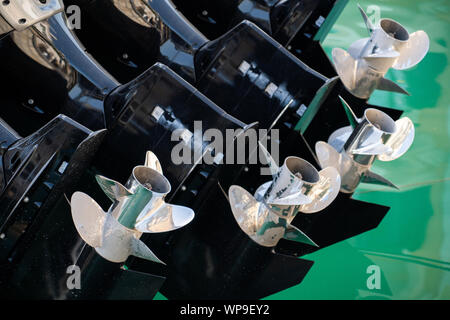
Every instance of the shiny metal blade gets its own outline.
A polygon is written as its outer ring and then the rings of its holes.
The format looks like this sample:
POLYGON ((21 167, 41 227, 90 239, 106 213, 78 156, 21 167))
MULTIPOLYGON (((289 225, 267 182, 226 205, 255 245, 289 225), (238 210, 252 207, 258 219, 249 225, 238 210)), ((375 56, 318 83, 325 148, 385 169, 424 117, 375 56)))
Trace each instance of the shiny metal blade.
POLYGON ((351 108, 345 100, 340 96, 339 95, 340 100, 345 111, 348 119, 352 128, 356 128, 356 127, 360 121, 359 120, 351 108))
POLYGON ((315 242, 304 233, 293 225, 289 225, 289 227, 287 228, 283 238, 287 240, 303 243, 316 247, 319 247, 315 242))
POLYGON ((415 134, 415 130, 413 122, 407 117, 405 117, 400 119, 395 122, 396 126, 396 131, 389 139, 385 144, 390 147, 391 151, 378 156, 378 159, 382 161, 392 161, 400 157, 408 151, 412 144, 414 140, 415 134))
POLYGON ((98 184, 108 197, 110 199, 113 201, 121 199, 121 198, 131 196, 133 193, 126 188, 120 183, 111 179, 104 177, 100 175, 96 175, 96 179, 98 184))
POLYGON ((372 69, 376 71, 381 72, 384 74, 389 70, 395 62, 400 57, 400 53, 396 51, 388 51, 384 52, 380 52, 375 54, 373 54, 362 57, 372 69))
POLYGON ((258 227, 257 225, 258 217, 258 213, 260 204, 251 194, 241 187, 237 186, 231 186, 228 193, 231 208, 236 221, 242 230, 250 237, 256 235, 258 227))
POLYGON ((333 148, 339 152, 343 150, 345 144, 350 137, 354 129, 350 126, 346 126, 335 131, 331 134, 328 140, 328 144, 330 144, 333 148))
POLYGON ((334 48, 332 51, 332 59, 335 66, 336 71, 340 78, 343 83, 348 90, 351 91, 355 88, 356 84, 356 74, 358 65, 358 61, 354 58, 346 51, 340 48, 334 48))
POLYGON ((403 70, 411 68, 419 63, 425 57, 429 50, 430 42, 429 38, 426 32, 421 30, 410 34, 409 39, 406 45, 401 48, 401 55, 398 59, 393 66, 393 68, 399 70, 403 70))
POLYGON ((165 265, 165 263, 158 258, 148 247, 147 245, 140 240, 135 238, 132 238, 130 255, 131 255, 150 261, 158 263, 165 265))
POLYGON ((260 202, 263 201, 263 198, 266 193, 272 184, 272 181, 268 181, 259 187, 256 191, 254 195, 255 199, 260 202))
POLYGON ((151 151, 147 151, 146 155, 145 164, 144 164, 145 166, 150 168, 156 170, 158 173, 163 174, 163 172, 161 164, 159 160, 156 155, 152 152, 151 151))
POLYGON ((400 56, 399 52, 390 50, 391 51, 383 51, 367 55, 366 54, 363 58, 366 60, 372 59, 374 60, 378 60, 389 59, 390 61, 394 60, 400 56))
POLYGON ((391 147, 381 143, 376 143, 378 144, 370 144, 366 146, 364 146, 360 148, 351 150, 351 154, 356 155, 367 155, 372 156, 372 155, 376 156, 381 155, 392 152, 392 148, 391 147))
POLYGON ((371 171, 367 171, 363 174, 361 182, 386 186, 396 188, 394 189, 399 189, 397 186, 385 178, 371 171))
POLYGON ((341 179, 340 175, 338 171, 335 167, 327 167, 319 172, 320 177, 320 181, 316 184, 308 195, 308 197, 312 199, 312 203, 302 206, 301 212, 308 214, 315 213, 323 210, 331 204, 336 198, 338 196, 341 185, 341 179))
POLYGON ((367 37, 368 38, 363 38, 356 41, 351 44, 348 50, 348 52, 354 59, 358 59, 360 58, 363 51, 363 50, 367 44, 367 42, 371 39, 367 37))
POLYGON ((381 78, 378 83, 377 88, 379 90, 380 90, 399 93, 403 94, 410 95, 410 93, 400 86, 394 82, 390 80, 385 78, 381 78))
POLYGON ((339 168, 341 161, 341 156, 332 146, 327 143, 320 141, 316 143, 315 148, 316 154, 320 164, 321 168, 325 168, 330 167, 339 168))
POLYGON ((263 158, 263 164, 267 164, 272 175, 274 177, 276 176, 280 168, 269 152, 260 141, 258 141, 260 154, 263 158))
POLYGON ((183 227, 188 224, 192 221, 195 215, 193 210, 187 207, 181 206, 171 205, 164 203, 160 208, 149 217, 143 220, 138 222, 135 226, 136 230, 141 232, 152 233, 157 233, 173 231, 183 227))
POLYGON ((102 244, 103 236, 102 234, 106 218, 105 213, 102 209, 96 202, 96 201, 86 194, 79 192, 75 192, 71 198, 71 208, 72 218, 76 229, 83 240, 89 245, 93 247, 100 247, 102 244))
POLYGON ((365 12, 359 4, 358 3, 358 7, 363 18, 369 33, 369 35, 371 35, 375 29, 375 27, 370 20, 365 12))
POLYGON ((301 190, 299 192, 292 194, 288 195, 288 196, 270 201, 270 204, 273 205, 287 206, 296 205, 304 205, 309 204, 313 201, 310 197, 303 194, 301 190))

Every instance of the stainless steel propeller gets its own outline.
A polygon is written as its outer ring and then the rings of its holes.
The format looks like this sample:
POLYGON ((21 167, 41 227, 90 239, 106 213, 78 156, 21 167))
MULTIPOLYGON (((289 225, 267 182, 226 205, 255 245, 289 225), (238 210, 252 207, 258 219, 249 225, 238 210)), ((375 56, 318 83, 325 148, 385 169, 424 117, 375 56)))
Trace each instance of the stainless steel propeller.
POLYGON ((375 109, 366 109, 363 117, 358 119, 348 104, 341 98, 342 103, 349 119, 351 125, 337 130, 329 137, 328 143, 320 141, 316 143, 316 151, 317 157, 322 168, 333 167, 339 171, 342 180, 341 191, 347 193, 352 193, 356 189, 360 182, 379 184, 397 188, 394 184, 370 170, 373 163, 376 159, 383 161, 391 161, 397 159, 407 152, 413 142, 415 133, 414 125, 410 119, 405 117, 395 121, 382 111, 375 109))
POLYGON ((345 86, 352 94, 359 98, 368 99, 376 89, 407 94, 409 93, 394 82, 385 78, 384 77, 390 68, 401 70, 408 69, 419 63, 426 55, 429 49, 429 39, 427 34, 423 31, 419 31, 409 34, 407 30, 396 21, 389 19, 381 19, 376 26, 372 24, 363 9, 359 7, 361 13, 368 29, 370 37, 358 40, 351 45, 348 51, 338 48, 334 48, 332 54, 333 61, 337 72, 345 86))
POLYGON ((76 228, 83 240, 92 247, 104 258, 112 262, 123 262, 131 255, 156 262, 163 263, 140 239, 142 233, 156 233, 172 231, 182 227, 191 222, 194 217, 194 213, 192 209, 186 207, 167 204, 164 199, 171 189, 170 182, 163 176, 160 162, 152 152, 147 152, 145 165, 135 167, 125 187, 116 181, 100 176, 96 176, 97 181, 104 192, 113 202, 108 212, 104 212, 94 199, 81 192, 75 192, 71 199, 72 217, 76 228))
POLYGON ((273 180, 266 183, 259 187, 254 196, 239 186, 231 186, 229 190, 229 200, 233 214, 240 227, 250 238, 261 246, 275 247, 281 238, 317 246, 309 237, 290 223, 299 212, 309 214, 321 211, 334 201, 339 192, 340 184, 340 176, 336 169, 332 167, 326 168, 319 172, 309 162, 297 157, 290 157, 286 159, 283 165, 280 169, 265 148, 260 144, 260 150, 264 153, 273 172, 273 180))

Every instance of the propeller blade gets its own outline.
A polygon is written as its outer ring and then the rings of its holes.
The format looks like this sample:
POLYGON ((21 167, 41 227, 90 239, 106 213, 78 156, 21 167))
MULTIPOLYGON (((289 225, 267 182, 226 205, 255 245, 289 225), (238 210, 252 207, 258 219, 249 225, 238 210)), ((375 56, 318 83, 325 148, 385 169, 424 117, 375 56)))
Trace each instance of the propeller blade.
POLYGON ((339 95, 340 100, 345 111, 348 119, 352 128, 356 128, 359 123, 359 119, 358 119, 353 111, 346 101, 340 96, 339 95))
POLYGON ((311 203, 303 206, 302 205, 301 212, 308 214, 319 212, 329 206, 336 198, 338 196, 341 185, 341 178, 339 173, 336 168, 332 167, 328 167, 319 172, 320 177, 320 181, 316 184, 308 195, 309 198, 313 199, 311 203))
POLYGON ((382 154, 378 156, 378 159, 382 161, 392 161, 400 157, 408 151, 412 144, 414 140, 415 134, 415 130, 413 122, 407 117, 405 117, 400 119, 395 122, 396 126, 396 131, 389 139, 386 143, 386 146, 390 147, 391 151, 387 153, 382 154))
POLYGON ((350 126, 346 126, 348 127, 344 127, 337 130, 331 134, 328 140, 328 142, 335 150, 339 151, 343 150, 345 144, 350 137, 354 129, 350 126))
POLYGON ((378 83, 377 88, 379 90, 394 92, 409 95, 410 97, 410 93, 404 89, 394 82, 390 80, 385 78, 381 78, 378 83))
POLYGON ((257 234, 258 229, 256 224, 258 220, 258 213, 260 205, 257 201, 251 194, 241 187, 232 185, 228 191, 230 205, 235 219, 240 227, 247 235, 251 237, 257 234))
POLYGON ((360 147, 362 148, 352 150, 351 153, 355 155, 362 155, 377 156, 392 152, 392 148, 388 146, 381 143, 376 143, 378 144, 370 144, 366 146, 360 147))
POLYGON ((363 174, 361 182, 386 186, 396 188, 394 189, 399 189, 398 187, 388 180, 381 176, 371 171, 367 171, 363 174))
POLYGON ((108 197, 110 199, 113 201, 118 200, 121 198, 126 197, 133 195, 133 193, 132 193, 120 183, 111 179, 105 177, 100 175, 96 175, 95 179, 96 177, 97 182, 101 188, 108 197))
POLYGON ((272 175, 274 178, 278 173, 280 168, 267 149, 263 146, 261 142, 259 140, 259 146, 260 154, 263 158, 262 160, 261 158, 263 164, 267 164, 268 165, 272 175))
POLYGON ((274 205, 288 205, 286 206, 295 205, 306 205, 311 203, 312 199, 309 197, 303 194, 301 190, 299 192, 289 195, 288 196, 270 201, 269 204, 274 205))
POLYGON ((273 181, 268 181, 259 187, 256 191, 254 197, 255 197, 257 201, 263 201, 263 198, 270 186, 272 185, 273 181))
POLYGON ((371 35, 375 29, 375 27, 370 20, 365 12, 359 4, 358 3, 358 7, 363 18, 369 33, 369 35, 371 35))
POLYGON ((103 235, 103 231, 106 220, 106 214, 96 202, 96 201, 86 194, 81 192, 75 192, 71 198, 71 208, 72 218, 76 229, 83 240, 89 245, 95 248, 102 246, 103 235))
POLYGON ((138 222, 135 226, 136 230, 141 232, 156 233, 167 232, 176 230, 190 223, 193 219, 195 215, 193 210, 187 207, 181 206, 172 205, 165 203, 156 211, 150 214, 149 217, 145 218, 138 222))
POLYGON ((385 73, 386 72, 391 68, 395 61, 399 58, 400 54, 396 51, 389 51, 387 52, 382 52, 362 57, 372 69, 376 70, 376 71, 385 73))
POLYGON ((368 55, 363 57, 364 59, 369 60, 383 60, 383 59, 391 61, 394 60, 400 56, 400 53, 397 51, 390 50, 388 51, 383 51, 371 54, 368 55))
POLYGON ((339 168, 340 166, 341 160, 341 156, 332 146, 327 143, 320 141, 316 143, 315 148, 317 157, 321 168, 325 168, 330 167, 339 168))
POLYGON ((336 71, 346 88, 351 91, 355 88, 356 84, 356 73, 358 65, 358 61, 354 58, 346 51, 340 48, 334 48, 332 52, 332 59, 335 66, 336 71))
POLYGON ((135 238, 132 238, 131 245, 131 250, 130 255, 131 255, 150 261, 163 264, 163 265, 167 265, 162 261, 149 249, 147 245, 140 240, 135 238))
POLYGON ((365 47, 370 39, 370 38, 366 37, 368 38, 363 38, 358 40, 351 44, 349 48, 348 49, 348 53, 355 59, 359 59, 361 56, 365 47))
POLYGON ((156 155, 152 152, 151 151, 147 151, 146 155, 145 164, 144 164, 145 166, 155 170, 156 171, 161 174, 163 174, 162 167, 160 162, 156 155))
POLYGON ((401 48, 401 54, 399 58, 392 67, 398 70, 403 70, 411 68, 419 63, 425 57, 429 50, 430 42, 429 38, 426 32, 421 30, 411 34, 408 41, 406 45, 401 48))
POLYGON ((297 242, 304 243, 315 247, 319 247, 317 244, 304 233, 293 225, 289 225, 287 228, 283 237, 284 239, 297 242))

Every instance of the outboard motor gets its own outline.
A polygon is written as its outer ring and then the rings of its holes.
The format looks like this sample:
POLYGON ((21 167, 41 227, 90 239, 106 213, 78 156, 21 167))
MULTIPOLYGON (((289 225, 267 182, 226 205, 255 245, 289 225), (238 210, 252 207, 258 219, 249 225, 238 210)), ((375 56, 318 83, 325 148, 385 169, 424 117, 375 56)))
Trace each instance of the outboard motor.
POLYGON ((313 69, 330 78, 335 77, 335 71, 321 45, 328 33, 348 2, 348 0, 220 0, 216 1, 200 0, 191 1, 173 0, 176 6, 201 32, 211 39, 220 37, 236 25, 245 20, 253 22, 270 35, 283 46, 313 69))
POLYGON ((336 82, 329 80, 313 70, 296 58, 266 33, 250 21, 243 21, 216 40, 209 40, 187 20, 181 14, 170 1, 128 1, 96 0, 92 1, 74 0, 67 3, 80 5, 83 18, 83 28, 75 31, 86 46, 112 74, 122 81, 128 81, 141 73, 156 62, 164 63, 196 87, 201 92, 221 107, 228 113, 247 123, 259 122, 261 128, 269 129, 278 122, 283 123, 293 129, 321 88, 325 87, 325 96, 330 92, 336 82))

